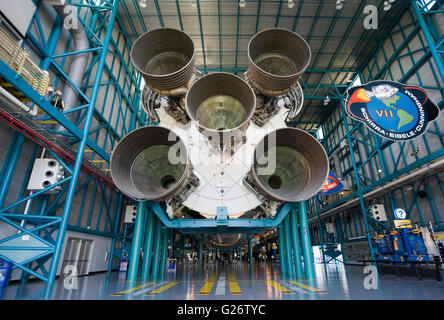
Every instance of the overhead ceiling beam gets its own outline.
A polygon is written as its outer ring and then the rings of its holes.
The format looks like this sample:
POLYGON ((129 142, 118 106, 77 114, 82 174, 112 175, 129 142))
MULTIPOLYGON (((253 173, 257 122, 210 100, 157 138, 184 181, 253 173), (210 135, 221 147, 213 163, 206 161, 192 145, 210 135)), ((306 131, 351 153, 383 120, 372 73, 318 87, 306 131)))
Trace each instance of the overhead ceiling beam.
POLYGON ((311 26, 309 34, 306 40, 307 40, 307 43, 310 43, 315 28, 319 19, 320 14, 322 10, 324 3, 325 0, 321 0, 321 1, 317 9, 317 12, 314 18, 314 20, 311 26))
MULTIPOLYGON (((156 10, 158 17, 160 25, 163 29, 164 25, 163 19, 159 5, 158 0, 154 0, 154 5, 155 3, 156 10)), ((136 0, 132 0, 134 1, 136 0)))
POLYGON ((235 73, 237 76, 238 72, 237 70, 238 64, 238 53, 239 35, 240 15, 240 7, 241 6, 237 5, 237 27, 236 36, 235 53, 235 66, 236 70, 235 73))
POLYGON ((142 27, 143 32, 147 32, 147 28, 141 12, 138 4, 136 0, 133 0, 132 3, 135 9, 137 16, 138 20, 139 19, 141 27, 142 27))
POLYGON ((175 0, 177 12, 180 26, 181 30, 184 31, 184 29, 183 25, 181 12, 180 7, 178 0, 175 0))
POLYGON ((356 23, 360 17, 360 13, 363 9, 366 3, 365 2, 361 2, 361 3, 355 12, 352 21, 350 22, 346 31, 340 42, 336 48, 335 52, 330 61, 327 67, 328 70, 334 63, 338 55, 346 41, 346 40, 350 39, 349 36, 351 32, 355 27, 356 23))
POLYGON ((125 3, 125 1, 121 1, 120 4, 122 5, 123 9, 125 12, 125 16, 128 20, 128 22, 131 28, 133 33, 136 34, 137 34, 137 32, 134 24, 132 19, 129 18, 129 11, 125 3))
POLYGON ((207 67, 206 62, 205 48, 204 43, 204 39, 203 32, 201 15, 200 10, 200 1, 198 0, 196 0, 197 5, 198 17, 199 22, 200 34, 202 50, 204 65, 205 69, 207 67))
POLYGON ((283 4, 283 0, 280 0, 278 10, 277 12, 275 24, 275 28, 278 28, 280 18, 281 14, 282 4, 283 4))
POLYGON ((304 1, 302 0, 299 3, 299 4, 296 16, 295 17, 294 23, 293 24, 292 31, 295 32, 296 30, 299 19, 300 16, 301 18, 301 12, 304 1))
POLYGON ((223 56, 222 49, 222 32, 221 17, 220 0, 217 0, 218 10, 218 23, 219 33, 218 37, 219 43, 219 67, 222 68, 222 54, 223 56))
POLYGON ((259 28, 259 24, 260 14, 261 10, 262 0, 258 0, 258 7, 256 17, 257 17, 256 22, 255 30, 255 34, 258 33, 259 28))
MULTIPOLYGON (((342 10, 336 10, 336 12, 334 18, 333 18, 326 35, 322 42, 321 46, 318 52, 312 65, 313 68, 317 68, 316 67, 321 56, 330 38, 331 34, 335 27, 339 17, 342 10)), ((308 82, 310 75, 309 73, 306 80, 308 82)))

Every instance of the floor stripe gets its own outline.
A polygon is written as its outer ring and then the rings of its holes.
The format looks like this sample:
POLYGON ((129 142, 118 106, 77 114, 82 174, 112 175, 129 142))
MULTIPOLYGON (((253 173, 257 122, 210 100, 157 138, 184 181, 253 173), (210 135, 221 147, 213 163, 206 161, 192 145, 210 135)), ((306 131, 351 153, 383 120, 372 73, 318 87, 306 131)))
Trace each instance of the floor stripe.
POLYGON ((297 292, 303 294, 312 294, 311 292, 302 288, 298 287, 298 286, 287 282, 286 285, 291 290, 295 292, 297 292))
POLYGON ((283 293, 288 294, 290 294, 294 293, 294 292, 284 287, 278 283, 274 281, 270 280, 267 280, 266 282, 283 293))
POLYGON ((126 294, 137 290, 148 286, 154 283, 152 282, 147 282, 147 283, 131 288, 124 291, 119 292, 115 294, 110 295, 112 296, 122 296, 126 294))
POLYGON ((290 280, 290 282, 294 284, 310 291, 315 292, 319 294, 324 294, 328 293, 327 291, 323 291, 313 287, 311 287, 307 285, 297 282, 293 280, 290 280))
POLYGON ((238 283, 235 278, 234 275, 231 270, 228 273, 228 278, 230 290, 231 295, 242 295, 242 292, 240 288, 238 283))
POLYGON ((225 295, 225 275, 223 271, 220 275, 216 286, 215 295, 225 295))
POLYGON ((217 272, 214 272, 212 275, 204 285, 199 292, 198 295, 209 295, 211 291, 217 276, 217 272))
POLYGON ((169 282, 167 281, 163 281, 159 282, 153 282, 153 283, 152 287, 147 288, 143 289, 141 289, 131 294, 131 296, 138 296, 144 294, 160 287, 169 282))
POLYGON ((177 281, 173 281, 159 288, 154 290, 154 291, 149 292, 145 295, 149 296, 153 295, 158 294, 165 291, 166 290, 174 286, 180 282, 177 281))

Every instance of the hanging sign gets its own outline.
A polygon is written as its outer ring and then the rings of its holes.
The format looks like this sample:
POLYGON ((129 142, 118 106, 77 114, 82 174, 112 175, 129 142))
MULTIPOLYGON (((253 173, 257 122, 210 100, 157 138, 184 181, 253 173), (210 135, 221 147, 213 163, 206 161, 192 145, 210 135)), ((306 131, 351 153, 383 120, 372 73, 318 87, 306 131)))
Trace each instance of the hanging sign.
POLYGON ((338 192, 343 189, 343 185, 337 178, 330 169, 329 174, 323 186, 319 192, 319 194, 332 194, 338 192))
POLYGON ((427 130, 428 124, 438 118, 440 110, 437 105, 428 98, 428 94, 424 89, 391 81, 379 80, 362 85, 353 87, 347 90, 346 106, 346 111, 349 116, 354 119, 363 122, 370 130, 379 135, 390 140, 408 140, 413 139, 421 135, 427 130))
POLYGON ((412 227, 412 225, 411 220, 407 219, 405 220, 394 220, 394 226, 396 229, 400 229, 404 228, 411 229, 412 227))

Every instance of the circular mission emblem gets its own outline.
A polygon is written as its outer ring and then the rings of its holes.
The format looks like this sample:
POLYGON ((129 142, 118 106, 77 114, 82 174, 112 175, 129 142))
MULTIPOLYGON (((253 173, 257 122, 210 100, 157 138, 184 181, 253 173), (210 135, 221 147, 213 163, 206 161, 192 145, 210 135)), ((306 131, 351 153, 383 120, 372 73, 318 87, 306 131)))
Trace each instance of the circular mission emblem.
POLYGON ((429 122, 436 120, 439 115, 439 107, 429 99, 426 91, 421 88, 390 81, 381 80, 372 82, 347 89, 346 110, 347 114, 354 119, 363 122, 373 132, 385 138, 392 140, 408 140, 413 139, 424 133, 427 129, 429 122))

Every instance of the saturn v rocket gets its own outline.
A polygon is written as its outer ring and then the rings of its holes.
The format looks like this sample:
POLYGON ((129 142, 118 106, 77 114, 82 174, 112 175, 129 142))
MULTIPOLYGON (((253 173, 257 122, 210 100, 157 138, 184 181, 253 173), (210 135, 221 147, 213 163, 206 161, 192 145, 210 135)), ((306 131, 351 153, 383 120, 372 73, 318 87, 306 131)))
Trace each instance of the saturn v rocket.
MULTIPOLYGON (((202 76, 196 68, 194 44, 190 37, 182 31, 168 28, 159 28, 141 35, 134 43, 131 52, 131 61, 144 78, 146 84, 142 94, 143 107, 150 120, 159 124, 137 128, 122 138, 112 152, 110 169, 113 181, 122 193, 135 199, 167 202, 167 212, 170 218, 178 217, 185 218, 181 211, 188 211, 207 219, 216 218, 217 207, 226 207, 229 219, 255 218, 274 215, 274 208, 282 203, 302 201, 310 198, 320 190, 328 175, 329 167, 327 155, 321 144, 311 135, 299 129, 286 127, 286 120, 293 119, 301 110, 303 103, 303 94, 299 80, 310 62, 311 52, 305 40, 296 33, 283 29, 266 29, 256 34, 248 43, 248 69, 242 78, 230 73, 216 72, 202 76)), ((231 244, 241 238, 235 234, 230 237, 215 237, 231 244)))

